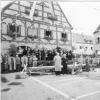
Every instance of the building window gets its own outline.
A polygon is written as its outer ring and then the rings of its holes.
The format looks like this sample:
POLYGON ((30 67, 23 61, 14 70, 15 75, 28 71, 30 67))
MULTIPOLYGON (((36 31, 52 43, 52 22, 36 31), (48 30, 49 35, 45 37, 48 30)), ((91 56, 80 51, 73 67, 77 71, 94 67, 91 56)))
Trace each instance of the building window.
POLYGON ((82 49, 82 46, 80 46, 80 49, 82 49))
POLYGON ((20 36, 20 32, 21 34, 20 29, 21 28, 20 25, 17 25, 14 23, 10 24, 8 24, 8 28, 7 31, 8 35, 12 37, 15 36, 20 36))
POLYGON ((62 35, 62 38, 66 38, 67 36, 67 34, 65 33, 60 34, 62 35))
POLYGON ((11 32, 15 32, 19 33, 19 26, 17 26, 14 24, 9 24, 9 31, 11 32))
POLYGON ((91 50, 93 50, 93 47, 91 47, 91 50))
POLYGON ((53 39, 52 35, 52 31, 50 30, 45 30, 45 34, 44 38, 47 39, 53 39))
POLYGON ((87 47, 85 47, 85 51, 87 51, 87 47))
POLYGON ((63 41, 67 41, 67 34, 65 33, 61 33, 61 40, 63 41))
POLYGON ((32 27, 28 27, 28 31, 26 32, 28 32, 27 36, 33 40, 38 38, 38 33, 37 35, 38 31, 37 33, 37 28, 30 26, 32 27))
POLYGON ((91 45, 92 44, 92 40, 90 40, 91 45))
MULTIPOLYGON (((30 14, 30 10, 32 10, 27 8, 25 10, 25 14, 28 15, 30 14)), ((34 14, 34 16, 38 16, 38 10, 35 9, 34 14)))

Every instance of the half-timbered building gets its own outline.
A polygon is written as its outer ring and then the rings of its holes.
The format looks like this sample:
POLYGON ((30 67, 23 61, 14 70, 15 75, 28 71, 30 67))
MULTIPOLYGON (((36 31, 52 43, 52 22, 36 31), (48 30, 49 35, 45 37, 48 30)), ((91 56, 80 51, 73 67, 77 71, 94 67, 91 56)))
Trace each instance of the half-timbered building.
POLYGON ((44 47, 48 49, 52 49, 58 47, 64 48, 70 50, 72 49, 72 45, 71 39, 72 35, 71 33, 72 27, 68 20, 67 19, 60 6, 59 3, 58 3, 54 1, 47 1, 44 0, 40 1, 31 1, 33 2, 27 1, 13 1, 11 2, 3 8, 2 7, 1 16, 1 46, 2 52, 6 52, 10 45, 10 44, 14 44, 17 46, 28 46, 32 48, 40 48, 44 47))

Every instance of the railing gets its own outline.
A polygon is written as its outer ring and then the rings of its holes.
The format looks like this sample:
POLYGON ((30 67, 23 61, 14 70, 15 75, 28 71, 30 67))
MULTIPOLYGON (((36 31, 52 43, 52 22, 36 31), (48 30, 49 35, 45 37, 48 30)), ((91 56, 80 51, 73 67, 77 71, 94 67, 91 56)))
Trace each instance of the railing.
MULTIPOLYGON (((23 68, 21 62, 20 65, 17 65, 16 62, 14 58, 12 62, 10 62, 11 64, 9 64, 9 62, 7 62, 5 63, 5 62, 3 62, 1 63, 1 73, 4 73, 5 72, 5 73, 9 73, 9 72, 16 72, 16 71, 21 71, 23 68)), ((34 60, 32 62, 28 62, 28 67, 36 67, 41 69, 41 68, 47 68, 48 69, 48 68, 51 68, 52 69, 51 67, 53 66, 54 69, 54 61, 53 60, 40 60, 40 61, 37 61, 36 60, 35 61, 34 60), (35 62, 35 64, 34 63, 35 62), (30 66, 30 65, 32 65, 30 66), (40 68, 40 67, 42 67, 40 68)), ((90 63, 86 64, 86 66, 83 69, 86 69, 87 70, 88 66, 90 69, 92 67, 96 68, 96 67, 100 67, 100 62, 99 63, 92 63, 91 65, 90 63)), ((70 68, 72 67, 73 69, 74 63, 73 63, 74 61, 73 60, 69 60, 67 64, 68 64, 68 67, 70 67, 70 68)), ((79 65, 78 65, 79 66, 79 65)), ((75 68, 76 68, 76 67, 75 68)))

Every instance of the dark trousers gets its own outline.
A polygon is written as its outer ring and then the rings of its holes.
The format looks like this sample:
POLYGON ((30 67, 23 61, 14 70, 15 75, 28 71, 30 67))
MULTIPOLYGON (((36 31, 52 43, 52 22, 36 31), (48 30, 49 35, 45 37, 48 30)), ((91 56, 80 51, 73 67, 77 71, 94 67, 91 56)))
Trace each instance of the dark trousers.
POLYGON ((62 73, 59 71, 55 71, 55 72, 56 75, 60 75, 62 73))
POLYGON ((62 74, 67 74, 68 73, 67 66, 68 65, 63 65, 62 72, 62 74))
POLYGON ((19 71, 17 72, 21 71, 21 64, 16 64, 16 71, 19 71))

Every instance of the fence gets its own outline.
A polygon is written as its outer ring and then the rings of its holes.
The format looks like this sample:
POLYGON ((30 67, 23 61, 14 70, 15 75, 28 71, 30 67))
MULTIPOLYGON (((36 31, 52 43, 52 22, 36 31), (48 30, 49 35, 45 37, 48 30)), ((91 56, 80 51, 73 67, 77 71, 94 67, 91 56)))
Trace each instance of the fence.
MULTIPOLYGON (((1 64, 1 73, 5 73, 16 72, 21 71, 23 69, 22 64, 20 59, 20 64, 17 64, 16 61, 15 57, 11 57, 11 59, 10 60, 2 61, 1 64)), ((33 59, 31 63, 28 62, 28 66, 26 67, 34 67, 47 66, 54 66, 54 61, 52 60, 47 60, 49 61, 44 60, 38 61, 34 60, 33 59)))
MULTIPOLYGON (((16 64, 16 59, 14 57, 10 57, 12 58, 9 62, 9 60, 4 62, 3 60, 1 63, 1 73, 5 73, 14 72, 18 72, 22 70, 23 68, 20 60, 20 64, 16 64)), ((30 65, 28 62, 28 67, 35 67, 48 66, 54 66, 54 61, 52 60, 47 60, 35 61, 33 60, 30 65)), ((87 63, 89 64, 85 67, 87 68, 88 66, 92 67, 90 66, 94 67, 92 66, 96 67, 100 67, 100 58, 93 58, 94 60, 91 65, 91 63, 87 63)), ((68 64, 73 64, 73 60, 69 60, 71 61, 68 61, 68 64)), ((85 60, 84 58, 84 62, 85 64, 85 60)), ((80 59, 75 60, 77 61, 80 59)))

